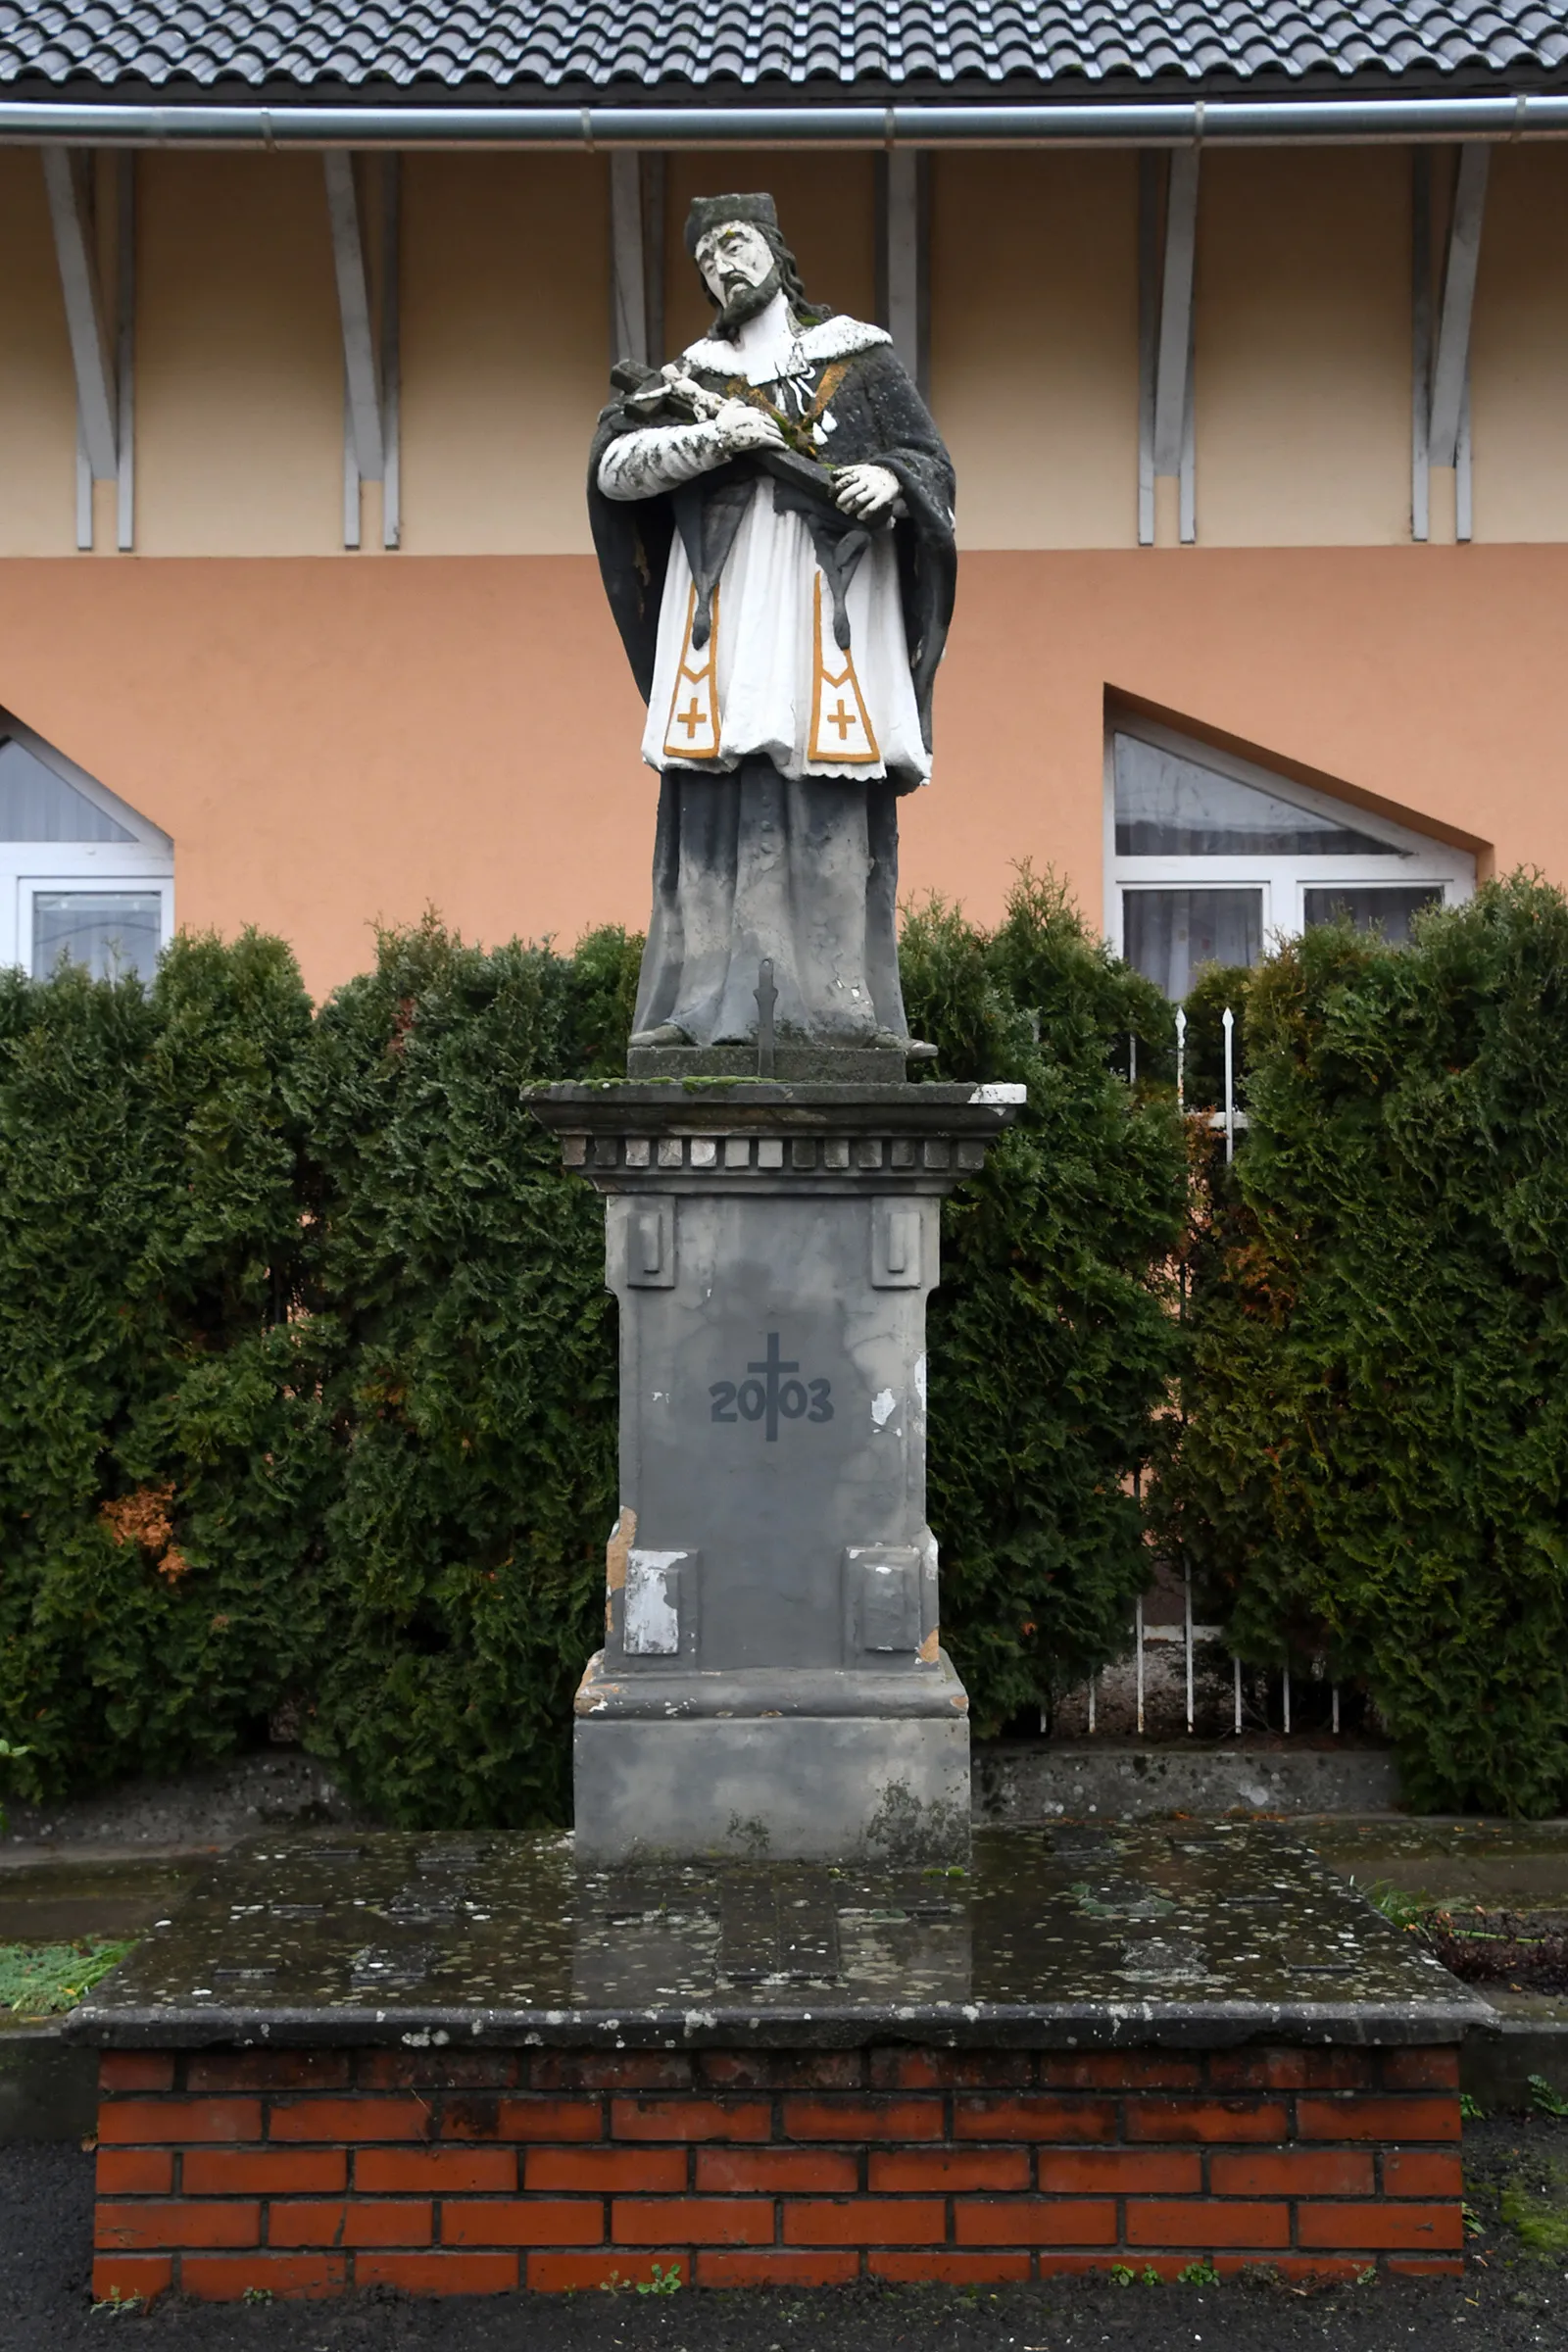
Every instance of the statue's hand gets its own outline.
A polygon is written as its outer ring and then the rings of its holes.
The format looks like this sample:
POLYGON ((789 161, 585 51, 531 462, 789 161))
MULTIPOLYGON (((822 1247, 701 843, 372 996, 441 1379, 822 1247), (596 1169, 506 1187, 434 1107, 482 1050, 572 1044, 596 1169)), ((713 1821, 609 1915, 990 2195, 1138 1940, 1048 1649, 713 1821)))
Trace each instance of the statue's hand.
POLYGON ((787 445, 775 418, 736 397, 723 402, 714 420, 731 454, 769 448, 784 449, 787 445))
POLYGON ((901 486, 897 476, 887 467, 869 462, 846 466, 837 473, 834 482, 834 499, 840 509, 859 520, 868 521, 899 509, 902 497, 901 486))

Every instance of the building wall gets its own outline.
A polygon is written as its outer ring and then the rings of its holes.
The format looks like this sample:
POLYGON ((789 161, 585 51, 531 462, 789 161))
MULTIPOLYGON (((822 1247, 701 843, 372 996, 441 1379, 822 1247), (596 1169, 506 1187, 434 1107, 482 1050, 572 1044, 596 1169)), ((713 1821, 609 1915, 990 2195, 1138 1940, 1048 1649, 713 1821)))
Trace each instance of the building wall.
POLYGON ((0 149, 0 555, 64 555, 74 547, 76 424, 74 377, 38 158, 24 150, 0 149))
POLYGON ((404 549, 411 554, 583 553, 590 547, 584 498, 586 449, 594 418, 605 398, 610 303, 608 185, 602 162, 592 157, 436 155, 409 157, 402 168, 405 232, 402 285, 404 549))
MULTIPOLYGON (((180 919, 229 930, 253 920, 289 935, 319 990, 366 962, 374 920, 410 920, 431 903, 470 937, 576 932, 597 919, 644 920, 654 790, 636 756, 641 713, 586 551, 582 463, 609 358, 608 175, 603 157, 426 156, 403 164, 403 554, 382 556, 370 499, 363 555, 342 554, 342 373, 320 159, 156 154, 140 160, 136 554, 74 555, 74 391, 37 157, 3 151, 0 173, 0 701, 174 836, 180 919)), ((1405 815, 1568 878, 1568 818, 1555 702, 1556 616, 1568 585, 1568 153, 1555 147, 1495 153, 1474 336, 1476 546, 1409 545, 1409 156, 1394 150, 1206 156, 1198 255, 1198 548, 1137 548, 1137 163, 1130 155, 943 155, 933 162, 932 399, 957 462, 963 567, 956 625, 938 695, 936 783, 906 804, 905 882, 996 913, 1016 858, 1056 865, 1094 915, 1101 908, 1102 709, 1118 693, 1405 815)), ((813 294, 860 315, 874 307, 875 175, 869 156, 686 156, 667 165, 668 344, 702 331, 709 315, 680 244, 686 202, 697 188, 770 185, 813 294)))
POLYGON ((1494 151, 1492 161, 1482 263, 1478 276, 1471 369, 1477 538, 1494 543, 1559 541, 1568 538, 1568 151, 1556 147, 1494 151))
POLYGON ((1327 172, 1321 150, 1222 151, 1202 161, 1196 279, 1195 394, 1198 524, 1200 543, 1212 546, 1396 545, 1410 537, 1410 159, 1397 148, 1366 148, 1336 153, 1327 172))
POLYGON ((317 157, 162 153, 144 158, 138 172, 139 210, 136 398, 137 546, 144 556, 330 554, 342 541, 342 368, 320 163, 317 157))
MULTIPOLYGON (((348 564, 336 560, 90 563, 70 559, 0 564, 0 642, 6 702, 175 837, 180 919, 229 932, 251 920, 293 939, 317 991, 368 961, 373 920, 410 921, 432 904, 470 937, 574 936, 591 921, 645 921, 655 785, 635 757, 640 711, 588 558, 411 559, 348 564)), ((906 895, 937 889, 986 917, 999 911, 1014 860, 1027 857, 1064 872, 1091 917, 1101 909, 1102 711, 1109 689, 1480 846, 1502 868, 1527 860, 1568 877, 1568 762, 1556 710, 1559 615, 1568 605, 1568 548, 976 552, 967 558, 952 652, 938 688, 936 779, 903 805, 906 895)))
POLYGON ((939 156, 933 168, 931 281, 931 394, 959 476, 958 522, 962 548, 1132 547, 1137 539, 1138 378, 1137 164, 1134 155, 1022 154, 939 156))

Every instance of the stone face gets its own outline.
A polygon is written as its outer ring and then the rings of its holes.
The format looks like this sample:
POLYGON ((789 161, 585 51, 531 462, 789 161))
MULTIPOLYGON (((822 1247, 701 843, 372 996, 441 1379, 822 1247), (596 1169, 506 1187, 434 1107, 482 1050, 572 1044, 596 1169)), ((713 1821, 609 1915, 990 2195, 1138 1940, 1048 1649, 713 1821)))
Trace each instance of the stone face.
POLYGON ((563 1134, 564 1157, 606 1195, 607 1278, 620 1304, 620 1510, 607 1548, 606 1642, 578 1692, 574 1755, 576 1829, 584 1857, 770 1854, 777 1858, 960 1858, 968 1848, 967 1698, 940 1644, 937 1544, 925 1520, 926 1298, 940 1276, 940 1200, 1014 1113, 966 1087, 756 1084, 549 1089, 532 1099, 538 1114, 563 1134))
MULTIPOLYGON (((607 1203, 607 1277, 621 1304, 620 1535, 612 1542, 608 1655, 632 1672, 666 1648, 702 1669, 854 1666, 909 1674, 937 1626, 937 1549, 925 1522, 924 1308, 939 1250, 938 1202, 813 1196, 805 1184, 759 1198, 613 1196, 607 1203), (659 1639, 649 1639, 656 1587, 659 1639)), ((727 1139, 723 1164, 736 1168, 751 1139, 727 1139)))

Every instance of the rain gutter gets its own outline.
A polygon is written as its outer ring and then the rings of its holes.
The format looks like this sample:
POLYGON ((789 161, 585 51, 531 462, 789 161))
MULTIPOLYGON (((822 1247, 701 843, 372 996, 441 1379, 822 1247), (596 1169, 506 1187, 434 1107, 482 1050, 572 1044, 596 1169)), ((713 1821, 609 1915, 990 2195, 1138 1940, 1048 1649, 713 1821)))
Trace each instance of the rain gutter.
POLYGON ((1532 140, 1568 137, 1568 94, 1035 103, 804 103, 796 105, 364 105, 138 104, 16 100, 0 101, 0 145, 57 144, 123 148, 185 146, 249 149, 432 148, 648 149, 819 146, 826 148, 1239 145, 1532 140))

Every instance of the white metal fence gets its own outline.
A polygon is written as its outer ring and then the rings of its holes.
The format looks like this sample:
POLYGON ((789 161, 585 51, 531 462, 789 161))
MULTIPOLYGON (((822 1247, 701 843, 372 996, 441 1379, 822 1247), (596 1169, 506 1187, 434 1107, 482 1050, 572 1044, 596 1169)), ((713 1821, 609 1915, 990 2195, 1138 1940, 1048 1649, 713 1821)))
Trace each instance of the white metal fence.
POLYGON ((1057 1735, 1149 1737, 1152 1716, 1158 1730, 1197 1732, 1201 1714, 1207 1729, 1223 1731, 1222 1712, 1234 1737, 1252 1730, 1292 1737, 1305 1730, 1341 1736, 1343 1695, 1320 1658, 1309 1661, 1304 1675, 1287 1660, 1270 1670, 1249 1667, 1228 1648, 1223 1627, 1194 1622, 1190 1573, 1182 1582, 1183 1616, 1179 1622, 1149 1621, 1145 1598, 1136 1605, 1130 1652, 1097 1669, 1077 1692, 1065 1693, 1049 1728, 1057 1735), (1303 1682, 1314 1701, 1303 1714, 1301 1703, 1303 1682))
MULTIPOLYGON (((1250 1728, 1291 1737, 1303 1729, 1298 1693, 1304 1679, 1315 1695, 1327 1682, 1327 1710, 1320 1703, 1309 1708, 1314 1733, 1342 1734, 1341 1687, 1328 1679, 1325 1660, 1310 1660, 1304 1677, 1286 1660, 1271 1671, 1249 1667, 1229 1650, 1223 1627, 1194 1622, 1191 1571, 1183 1571, 1180 1621, 1148 1621, 1146 1598, 1136 1605, 1130 1651, 1097 1669, 1077 1690, 1065 1693, 1050 1723, 1043 1717, 1041 1730, 1102 1737, 1108 1713, 1112 1734, 1147 1737, 1152 1713, 1159 1715, 1161 1727, 1196 1733, 1200 1713, 1217 1726, 1219 1690, 1228 1686, 1230 1731, 1239 1738, 1250 1728)), ((1248 1115, 1237 1102, 1234 1010, 1228 1005, 1222 1010, 1223 1069, 1222 1107, 1189 1113, 1225 1137, 1226 1163, 1233 1161, 1237 1139, 1248 1131, 1248 1115)), ((1176 1086, 1179 1108, 1186 1114, 1189 1021, 1184 1009, 1176 1012, 1176 1086)), ((1137 1040, 1129 1037, 1129 1083, 1137 1079, 1137 1040)))

